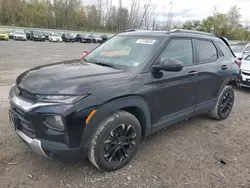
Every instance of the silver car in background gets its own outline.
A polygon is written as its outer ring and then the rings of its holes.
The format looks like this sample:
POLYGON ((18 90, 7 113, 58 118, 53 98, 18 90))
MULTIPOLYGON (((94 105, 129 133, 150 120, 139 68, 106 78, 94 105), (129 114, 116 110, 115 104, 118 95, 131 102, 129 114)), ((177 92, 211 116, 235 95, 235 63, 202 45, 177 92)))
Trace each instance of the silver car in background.
POLYGON ((60 35, 57 33, 52 33, 50 34, 49 35, 48 40, 51 42, 62 42, 62 38, 61 35, 60 35))
POLYGON ((249 55, 243 59, 241 64, 241 68, 240 68, 241 70, 242 82, 241 86, 243 87, 247 87, 250 88, 250 55, 249 55))
POLYGON ((241 58, 243 59, 250 54, 250 42, 246 43, 242 43, 234 44, 230 46, 232 50, 237 58, 241 58))
POLYGON ((21 40, 26 41, 27 39, 26 33, 22 30, 18 30, 14 32, 13 37, 14 40, 21 40))

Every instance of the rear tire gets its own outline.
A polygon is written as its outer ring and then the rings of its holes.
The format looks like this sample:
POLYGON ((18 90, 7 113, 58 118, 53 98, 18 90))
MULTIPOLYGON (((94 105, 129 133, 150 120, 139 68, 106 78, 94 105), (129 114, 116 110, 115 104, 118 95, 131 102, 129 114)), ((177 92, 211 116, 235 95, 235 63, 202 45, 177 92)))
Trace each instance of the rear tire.
POLYGON ((218 120, 223 120, 227 118, 230 114, 234 104, 234 92, 232 87, 227 85, 226 85, 221 92, 218 99, 216 104, 213 109, 209 112, 210 117, 211 117, 218 120))
POLYGON ((141 127, 139 122, 136 117, 129 113, 125 111, 117 111, 105 119, 100 123, 98 128, 94 134, 89 148, 88 157, 92 164, 101 170, 108 171, 113 171, 121 168, 127 164, 132 158, 135 154, 137 150, 140 143, 141 137, 141 127))

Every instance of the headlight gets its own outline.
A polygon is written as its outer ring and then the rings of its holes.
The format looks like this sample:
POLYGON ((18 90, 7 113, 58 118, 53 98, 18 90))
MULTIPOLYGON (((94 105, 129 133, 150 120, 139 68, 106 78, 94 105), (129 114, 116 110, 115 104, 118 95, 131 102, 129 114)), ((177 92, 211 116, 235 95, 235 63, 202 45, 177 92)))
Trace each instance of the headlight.
POLYGON ((61 131, 64 131, 65 127, 64 124, 64 120, 62 116, 58 115, 46 115, 45 117, 45 121, 50 128, 61 131))
POLYGON ((60 95, 38 95, 37 98, 38 96, 38 101, 41 102, 53 102, 58 103, 71 104, 79 101, 84 98, 88 96, 88 94, 80 96, 76 96, 60 95))

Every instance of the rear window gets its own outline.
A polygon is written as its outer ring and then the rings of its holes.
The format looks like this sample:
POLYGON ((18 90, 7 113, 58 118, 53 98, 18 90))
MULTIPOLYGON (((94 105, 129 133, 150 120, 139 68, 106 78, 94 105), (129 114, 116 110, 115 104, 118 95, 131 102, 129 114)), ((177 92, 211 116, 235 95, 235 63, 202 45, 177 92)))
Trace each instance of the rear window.
POLYGON ((198 56, 198 61, 201 62, 209 62, 214 61, 216 60, 218 56, 217 55, 217 50, 214 45, 211 41, 200 40, 196 40, 196 45, 198 56))

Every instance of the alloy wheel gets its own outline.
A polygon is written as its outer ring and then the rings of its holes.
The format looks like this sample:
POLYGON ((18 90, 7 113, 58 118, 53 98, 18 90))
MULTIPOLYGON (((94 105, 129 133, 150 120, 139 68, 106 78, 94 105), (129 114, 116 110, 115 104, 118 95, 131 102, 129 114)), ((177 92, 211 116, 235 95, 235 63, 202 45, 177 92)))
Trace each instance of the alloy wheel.
POLYGON ((230 91, 228 91, 228 93, 227 91, 223 97, 220 108, 221 112, 221 113, 223 116, 227 116, 230 112, 233 106, 234 96, 233 98, 233 93, 230 91))
POLYGON ((133 126, 128 124, 121 124, 114 128, 109 134, 106 139, 104 143, 104 156, 105 160, 109 163, 117 162, 121 162, 128 158, 131 152, 135 146, 136 144, 136 140, 135 142, 136 136, 136 132, 133 126))

